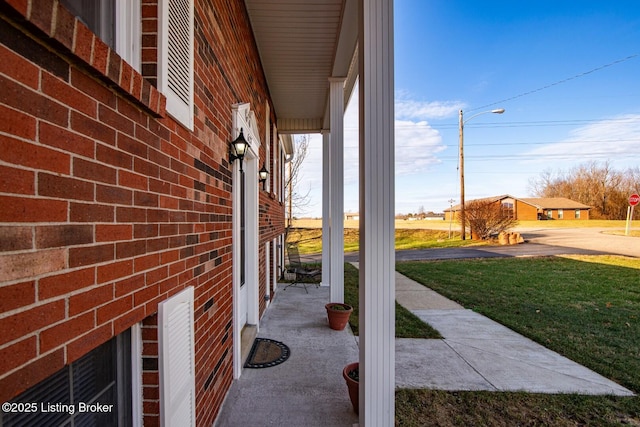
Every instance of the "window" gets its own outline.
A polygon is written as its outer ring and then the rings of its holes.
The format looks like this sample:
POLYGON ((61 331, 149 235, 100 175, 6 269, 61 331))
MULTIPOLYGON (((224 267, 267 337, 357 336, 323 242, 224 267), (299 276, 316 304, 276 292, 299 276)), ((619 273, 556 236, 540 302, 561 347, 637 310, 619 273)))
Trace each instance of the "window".
POLYGON ((506 218, 514 218, 514 204, 511 202, 502 202, 502 207, 501 205, 502 211, 502 216, 506 218))
POLYGON ((131 334, 128 330, 100 346, 15 398, 12 402, 19 403, 32 402, 37 404, 36 412, 8 412, 0 413, 0 423, 3 427, 28 425, 33 426, 48 426, 53 425, 76 426, 94 425, 99 426, 132 426, 131 353, 131 334), (103 411, 94 411, 90 405, 98 404, 103 411))
POLYGON ((553 219, 553 211, 551 210, 549 210, 545 213, 547 214, 547 218, 549 219, 553 219))
POLYGON ((63 5, 106 43, 110 46, 115 48, 114 38, 115 34, 115 0, 60 0, 63 5))
POLYGON ((159 7, 158 88, 166 97, 166 109, 169 114, 190 130, 193 130, 193 90, 194 27, 193 0, 161 0, 159 7))
POLYGON ((140 14, 140 0, 60 0, 63 5, 107 44, 113 48, 121 57, 137 70, 140 70, 141 21, 140 14))
POLYGON ((580 219, 581 211, 578 209, 576 209, 575 212, 575 219, 580 219))
POLYGON ((563 219, 563 209, 558 209, 558 219, 563 219))

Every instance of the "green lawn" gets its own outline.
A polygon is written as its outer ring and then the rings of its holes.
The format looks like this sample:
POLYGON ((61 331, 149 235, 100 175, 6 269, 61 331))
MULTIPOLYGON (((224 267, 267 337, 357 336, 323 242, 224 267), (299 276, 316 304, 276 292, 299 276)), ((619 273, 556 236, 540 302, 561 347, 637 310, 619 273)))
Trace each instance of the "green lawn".
MULTIPOLYGON (((401 262, 397 264, 398 271, 450 298, 509 327, 635 391, 640 393, 640 259, 608 256, 571 256, 573 257, 515 258, 418 262, 401 262)), ((640 398, 622 398, 571 396, 553 396, 522 393, 451 393, 436 391, 400 390, 397 394, 397 425, 473 425, 472 413, 482 413, 489 425, 640 425, 640 398), (422 424, 424 414, 434 411, 441 417, 449 417, 450 422, 422 424)))

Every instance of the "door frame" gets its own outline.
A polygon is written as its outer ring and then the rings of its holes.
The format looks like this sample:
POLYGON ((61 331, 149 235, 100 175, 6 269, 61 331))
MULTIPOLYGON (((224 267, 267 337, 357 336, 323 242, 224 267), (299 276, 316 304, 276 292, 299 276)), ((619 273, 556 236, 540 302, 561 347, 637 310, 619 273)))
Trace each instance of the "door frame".
MULTIPOLYGON (((258 269, 259 263, 258 189, 258 167, 260 140, 255 117, 248 103, 232 105, 232 139, 236 138, 242 129, 249 146, 243 162, 243 167, 245 179, 245 288, 247 305, 246 324, 253 325, 259 330, 259 273, 258 269)), ((238 184, 241 177, 239 166, 239 162, 234 162, 232 176, 233 181, 232 210, 232 221, 233 297, 233 356, 234 378, 240 378, 242 371, 242 345, 241 335, 243 326, 240 299, 240 270, 241 266, 240 227, 240 189, 238 184)))

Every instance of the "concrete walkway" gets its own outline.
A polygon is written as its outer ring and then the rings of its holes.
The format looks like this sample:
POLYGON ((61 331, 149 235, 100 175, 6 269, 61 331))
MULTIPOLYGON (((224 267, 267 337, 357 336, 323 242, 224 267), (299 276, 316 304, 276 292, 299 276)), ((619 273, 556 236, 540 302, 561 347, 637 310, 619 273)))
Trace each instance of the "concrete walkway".
POLYGON ((610 394, 631 397, 632 392, 612 381, 518 334, 504 326, 470 310, 466 309, 396 272, 396 291, 397 301, 441 333, 443 340, 396 339, 396 388, 422 388, 452 390, 526 391, 544 393, 610 394))
MULTIPOLYGON (((466 309, 396 272, 396 300, 440 332, 444 339, 396 339, 396 387, 453 390, 527 391, 543 393, 611 394, 630 397, 633 393, 617 384, 475 312, 466 309)), ((217 421, 216 426, 351 426, 359 420, 352 411, 342 373, 345 364, 358 360, 357 338, 349 330, 337 331, 329 330, 324 304, 329 300, 329 287, 316 288, 311 286, 307 295, 302 288, 279 289, 274 301, 263 318, 258 336, 278 340, 289 346, 292 355, 282 365, 263 369, 244 369, 242 377, 233 383, 217 421)))

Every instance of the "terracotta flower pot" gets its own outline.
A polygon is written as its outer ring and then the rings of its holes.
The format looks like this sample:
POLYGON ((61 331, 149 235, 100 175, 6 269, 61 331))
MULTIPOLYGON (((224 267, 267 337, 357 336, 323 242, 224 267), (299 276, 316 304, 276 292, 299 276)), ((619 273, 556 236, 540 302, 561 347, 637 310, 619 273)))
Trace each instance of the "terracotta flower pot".
POLYGON ((343 376, 346 382, 348 389, 349 395, 352 405, 353 409, 356 414, 359 414, 359 366, 359 362, 354 362, 349 364, 344 367, 343 372, 343 376), (354 379, 350 374, 354 369, 357 373, 356 377, 358 380, 354 379))
POLYGON ((348 322, 353 309, 350 305, 341 303, 329 303, 325 305, 327 313, 330 328, 336 330, 343 330, 348 322))

